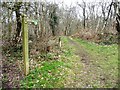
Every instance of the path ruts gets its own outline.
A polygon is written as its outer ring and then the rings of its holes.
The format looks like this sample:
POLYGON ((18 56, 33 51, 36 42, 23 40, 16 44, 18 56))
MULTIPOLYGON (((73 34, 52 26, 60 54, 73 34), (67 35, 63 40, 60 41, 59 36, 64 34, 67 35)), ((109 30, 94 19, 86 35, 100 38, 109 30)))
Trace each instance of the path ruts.
POLYGON ((69 44, 73 46, 74 48, 75 46, 75 52, 73 52, 81 58, 74 63, 77 64, 75 63, 80 64, 81 64, 84 66, 81 68, 76 67, 72 68, 72 70, 75 75, 73 76, 74 75, 69 75, 69 79, 71 76, 71 80, 73 77, 74 79, 70 81, 71 83, 65 85, 65 87, 76 88, 91 88, 95 87, 96 82, 98 87, 99 84, 101 88, 105 83, 105 79, 102 74, 102 69, 99 67, 93 64, 93 61, 97 59, 94 57, 86 51, 84 47, 82 47, 79 43, 75 41, 71 38, 68 37, 67 39, 68 39, 69 44))

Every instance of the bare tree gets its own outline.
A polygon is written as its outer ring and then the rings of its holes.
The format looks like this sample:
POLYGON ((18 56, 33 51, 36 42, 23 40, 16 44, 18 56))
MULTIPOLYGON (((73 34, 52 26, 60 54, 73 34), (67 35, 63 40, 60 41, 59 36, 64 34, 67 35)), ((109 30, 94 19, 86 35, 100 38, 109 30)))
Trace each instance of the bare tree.
POLYGON ((84 0, 83 3, 84 4, 78 4, 83 10, 83 26, 85 30, 85 28, 86 24, 85 26, 86 22, 85 23, 86 19, 85 21, 86 17, 86 4, 84 0))

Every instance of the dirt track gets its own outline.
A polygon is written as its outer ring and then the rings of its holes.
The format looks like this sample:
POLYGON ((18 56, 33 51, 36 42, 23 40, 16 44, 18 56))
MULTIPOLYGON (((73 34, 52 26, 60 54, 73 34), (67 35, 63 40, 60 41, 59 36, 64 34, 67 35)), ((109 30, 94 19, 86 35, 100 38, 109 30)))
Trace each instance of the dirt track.
MULTIPOLYGON (((91 88, 95 87, 104 88, 107 83, 108 77, 110 75, 105 72, 104 71, 100 66, 95 64, 94 62, 99 61, 99 57, 94 55, 94 56, 90 53, 88 53, 86 49, 79 43, 73 40, 72 38, 66 37, 67 38, 69 43, 68 44, 75 48, 75 52, 74 52, 79 58, 79 59, 75 61, 73 66, 74 67, 70 68, 73 74, 74 73, 74 75, 72 74, 70 74, 65 78, 70 78, 68 79, 67 80, 67 84, 66 82, 64 88, 91 88), (82 64, 82 68, 78 66, 81 66, 82 64)), ((18 66, 17 63, 9 62, 9 64, 6 58, 4 58, 3 63, 3 70, 2 70, 5 77, 5 78, 8 77, 8 80, 2 80, 4 81, 2 86, 4 88, 9 88, 18 87, 18 88, 20 87, 19 82, 21 79, 22 74, 21 74, 18 66)))
POLYGON ((85 50, 84 47, 83 47, 78 43, 73 40, 71 39, 73 38, 68 38, 68 40, 71 46, 72 44, 73 48, 74 46, 76 50, 75 49, 75 54, 79 56, 80 58, 81 59, 76 62, 77 64, 81 64, 82 62, 83 66, 82 71, 81 68, 75 67, 76 68, 72 68, 72 70, 75 75, 75 76, 70 75, 69 77, 74 78, 72 77, 76 78, 72 81, 71 82, 70 84, 65 86, 65 87, 84 88, 91 88, 95 87, 95 83, 101 87, 105 84, 105 78, 102 72, 102 69, 100 67, 93 64, 93 61, 97 59, 94 57, 85 50))

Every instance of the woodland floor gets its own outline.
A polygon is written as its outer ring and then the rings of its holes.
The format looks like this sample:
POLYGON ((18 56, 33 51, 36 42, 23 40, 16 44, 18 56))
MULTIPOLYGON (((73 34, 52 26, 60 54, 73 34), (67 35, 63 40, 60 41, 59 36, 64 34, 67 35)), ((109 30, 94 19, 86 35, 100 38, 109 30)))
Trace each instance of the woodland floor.
POLYGON ((17 59, 12 61, 7 61, 9 60, 5 58, 7 57, 3 57, 2 61, 3 59, 2 64, 2 75, 3 73, 2 77, 3 75, 2 80, 2 88, 20 88, 20 84, 19 81, 23 78, 23 74, 21 73, 24 73, 20 71, 18 66, 19 66, 17 62, 17 59))
MULTIPOLYGON (((73 48, 73 52, 70 56, 69 55, 64 57, 62 57, 62 54, 60 54, 62 59, 63 58, 65 58, 65 62, 63 59, 64 63, 72 63, 66 70, 68 71, 65 76, 64 79, 63 83, 62 81, 63 86, 61 87, 66 88, 99 88, 108 87, 110 88, 117 87, 117 78, 118 80, 117 73, 118 75, 117 68, 117 60, 114 62, 111 60, 109 60, 109 56, 105 55, 106 56, 102 56, 105 54, 98 54, 95 52, 94 51, 94 45, 93 47, 89 49, 87 46, 85 48, 84 43, 80 44, 77 39, 74 39, 70 37, 65 37, 65 38, 67 42, 66 44, 63 43, 64 45, 68 44, 66 51, 72 50, 71 48, 73 48), (77 57, 75 58, 71 57, 73 56, 77 57), (66 58, 69 57, 70 57, 71 58, 66 58), (115 65, 110 65, 113 64, 115 65)), ((3 68, 2 72, 4 77, 2 82, 3 82, 2 86, 3 88, 7 88, 20 87, 20 80, 22 80, 24 76, 21 71, 17 62, 16 60, 16 62, 13 60, 8 62, 4 57, 3 59, 3 68)), ((117 53, 116 52, 111 54, 115 54, 111 59, 115 56, 115 59, 117 59, 117 53)), ((62 73, 65 73, 65 70, 63 70, 62 73)), ((64 51, 63 49, 62 53, 64 51)), ((28 80, 30 79, 25 79, 28 80)), ((65 50, 65 47, 64 48, 65 50)))

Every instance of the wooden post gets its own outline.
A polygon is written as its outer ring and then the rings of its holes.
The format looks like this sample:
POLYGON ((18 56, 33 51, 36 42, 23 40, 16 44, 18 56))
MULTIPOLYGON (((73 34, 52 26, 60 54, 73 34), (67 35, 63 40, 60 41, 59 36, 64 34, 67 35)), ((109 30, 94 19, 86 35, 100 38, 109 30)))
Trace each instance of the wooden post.
POLYGON ((28 51, 28 25, 27 18, 24 14, 22 17, 22 25, 23 39, 23 52, 24 66, 24 72, 26 76, 29 72, 29 64, 28 51))
POLYGON ((61 37, 59 35, 59 47, 61 51, 61 37))

